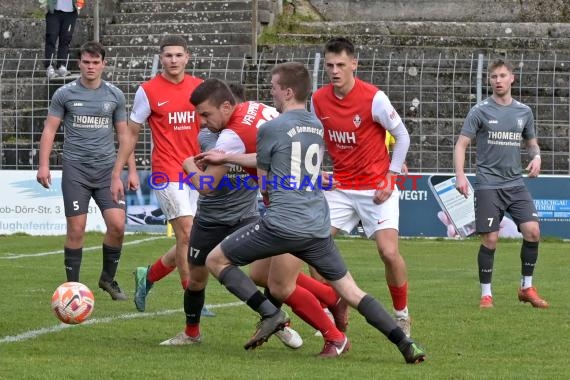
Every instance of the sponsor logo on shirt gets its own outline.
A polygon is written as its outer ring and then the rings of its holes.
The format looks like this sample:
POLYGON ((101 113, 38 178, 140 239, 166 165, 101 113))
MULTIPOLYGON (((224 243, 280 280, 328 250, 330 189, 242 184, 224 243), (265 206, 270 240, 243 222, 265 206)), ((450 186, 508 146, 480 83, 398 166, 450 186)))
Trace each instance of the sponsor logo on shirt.
POLYGON ((158 107, 160 107, 168 103, 170 101, 166 100, 168 101, 159 102, 157 103, 158 107))

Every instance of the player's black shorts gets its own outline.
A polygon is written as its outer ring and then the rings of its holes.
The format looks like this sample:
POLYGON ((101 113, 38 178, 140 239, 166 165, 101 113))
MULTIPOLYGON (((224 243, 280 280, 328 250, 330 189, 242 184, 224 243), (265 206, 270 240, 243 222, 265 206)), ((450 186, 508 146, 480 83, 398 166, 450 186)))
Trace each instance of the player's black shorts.
POLYGON ((516 186, 498 189, 487 189, 475 190, 474 194, 475 204, 476 228, 476 233, 483 233, 494 232, 499 230, 500 223, 506 211, 510 214, 517 227, 526 222, 534 221, 538 222, 538 214, 531 196, 525 186, 516 186))
POLYGON ((220 244, 225 255, 234 265, 243 266, 257 260, 286 253, 292 254, 312 266, 328 281, 336 281, 345 276, 347 272, 346 266, 331 236, 324 238, 307 238, 301 237, 293 239, 286 239, 277 235, 265 222, 263 217, 259 221, 244 227, 235 232, 220 244))
POLYGON ((188 256, 188 261, 195 266, 204 266, 208 254, 225 238, 240 228, 251 224, 259 219, 258 215, 243 220, 233 225, 225 225, 201 221, 198 216, 194 221, 190 237, 188 256))
POLYGON ((61 184, 63 196, 65 213, 66 217, 81 215, 88 213, 88 205, 92 196, 101 211, 113 208, 118 208, 125 209, 125 205, 117 203, 113 201, 110 189, 113 165, 102 167, 91 167, 78 162, 64 160, 62 171, 62 182, 61 184))

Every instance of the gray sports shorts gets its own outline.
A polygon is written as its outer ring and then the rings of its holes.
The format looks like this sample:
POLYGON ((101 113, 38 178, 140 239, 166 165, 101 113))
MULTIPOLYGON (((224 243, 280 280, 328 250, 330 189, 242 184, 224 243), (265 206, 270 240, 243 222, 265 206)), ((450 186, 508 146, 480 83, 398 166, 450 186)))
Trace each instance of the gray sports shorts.
POLYGON ((220 244, 225 255, 232 264, 239 266, 247 265, 254 261, 286 253, 292 254, 315 268, 322 277, 329 281, 337 281, 346 275, 347 268, 332 237, 320 238, 311 238, 299 237, 294 239, 281 237, 266 224, 263 217, 258 221, 241 228, 229 236, 220 244))
POLYGON ((202 221, 199 217, 194 220, 190 237, 188 256, 188 261, 195 266, 204 266, 208 254, 226 237, 242 227, 249 225, 260 218, 257 216, 244 219, 235 224, 229 225, 211 223, 202 221))
POLYGON ((498 231, 500 223, 506 211, 510 214, 517 227, 526 222, 534 221, 538 222, 538 214, 531 196, 525 186, 516 186, 498 189, 487 189, 475 190, 474 194, 475 204, 476 228, 476 233, 485 233, 498 231))
POLYGON ((113 208, 118 208, 125 209, 125 205, 116 203, 112 199, 110 188, 113 165, 102 167, 92 167, 78 162, 70 161, 64 161, 62 171, 62 189, 65 213, 66 217, 81 215, 88 213, 90 198, 93 197, 101 212, 113 208))

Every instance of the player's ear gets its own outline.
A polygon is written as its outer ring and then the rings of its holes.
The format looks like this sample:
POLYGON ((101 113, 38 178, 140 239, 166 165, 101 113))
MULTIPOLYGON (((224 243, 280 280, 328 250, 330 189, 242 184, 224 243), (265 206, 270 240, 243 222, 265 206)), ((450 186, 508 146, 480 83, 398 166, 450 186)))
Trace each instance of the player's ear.
POLYGON ((226 100, 221 104, 220 109, 224 115, 231 115, 231 114, 233 111, 233 107, 230 102, 226 100))

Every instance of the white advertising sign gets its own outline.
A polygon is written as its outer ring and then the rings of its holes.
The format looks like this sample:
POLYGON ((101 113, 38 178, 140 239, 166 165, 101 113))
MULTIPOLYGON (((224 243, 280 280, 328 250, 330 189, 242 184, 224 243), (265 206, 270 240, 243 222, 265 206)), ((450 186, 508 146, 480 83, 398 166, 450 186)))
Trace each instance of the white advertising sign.
MULTIPOLYGON (((50 189, 43 188, 36 180, 36 171, 28 170, 0 170, 0 177, 0 234, 26 233, 32 235, 62 235, 66 233, 66 223, 61 185, 62 174, 60 170, 51 170, 52 182, 50 189)), ((86 231, 105 231, 106 227, 100 210, 92 199, 89 206, 86 231)))

